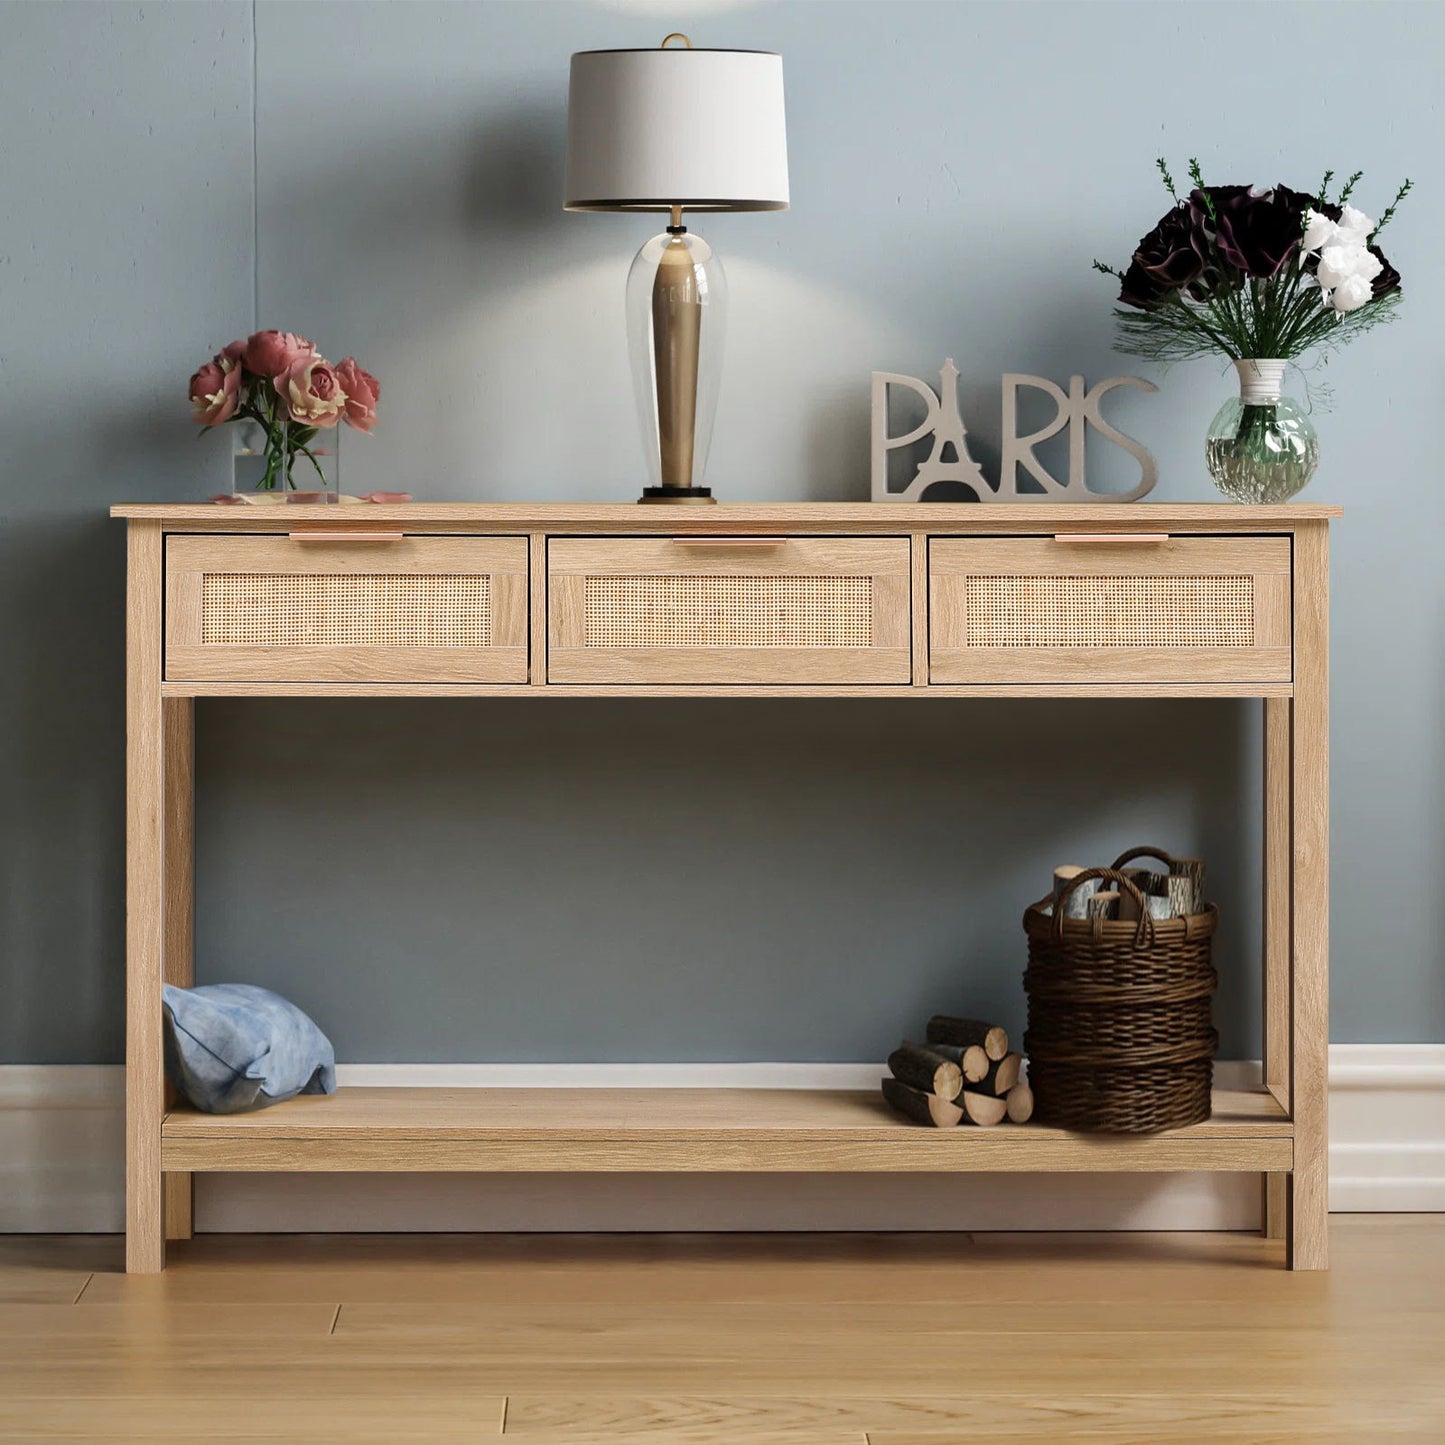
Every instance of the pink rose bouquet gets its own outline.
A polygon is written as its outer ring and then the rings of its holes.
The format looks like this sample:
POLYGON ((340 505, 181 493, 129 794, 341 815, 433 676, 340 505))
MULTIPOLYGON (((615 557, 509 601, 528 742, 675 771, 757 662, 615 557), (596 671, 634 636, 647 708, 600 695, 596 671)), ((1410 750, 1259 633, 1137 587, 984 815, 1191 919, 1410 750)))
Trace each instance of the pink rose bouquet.
POLYGON ((312 342, 296 333, 262 329, 243 341, 233 341, 195 372, 188 388, 194 417, 204 430, 242 418, 259 424, 266 436, 263 477, 259 484, 262 490, 296 489, 293 469, 299 457, 306 457, 324 481, 324 474, 311 448, 319 431, 334 428, 344 419, 349 426, 366 433, 375 426, 380 384, 350 356, 334 367, 323 358, 312 342))

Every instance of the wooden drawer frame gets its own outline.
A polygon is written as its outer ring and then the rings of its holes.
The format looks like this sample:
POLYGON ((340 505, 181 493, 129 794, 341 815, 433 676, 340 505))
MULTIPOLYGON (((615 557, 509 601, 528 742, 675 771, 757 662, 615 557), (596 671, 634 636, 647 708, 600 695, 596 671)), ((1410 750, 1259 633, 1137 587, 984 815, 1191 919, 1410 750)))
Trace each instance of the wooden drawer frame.
POLYGON ((165 673, 167 680, 252 682, 273 679, 313 682, 414 682, 525 683, 528 673, 527 627, 528 547, 527 538, 425 537, 362 532, 335 540, 317 540, 300 533, 282 537, 216 536, 170 537, 166 549, 165 673), (490 643, 485 646, 438 646, 345 644, 298 646, 204 642, 202 588, 206 574, 251 574, 273 576, 325 576, 410 575, 489 578, 490 643))
POLYGON ((1097 536, 931 538, 929 548, 929 679, 937 684, 997 684, 1048 681, 1101 684, 1214 682, 1231 684, 1286 683, 1291 679, 1291 547, 1288 537, 1151 536, 1145 535, 1103 539, 1097 536), (969 579, 1004 578, 1249 579, 1251 599, 1252 644, 1219 646, 994 646, 970 641, 969 579))
POLYGON ((620 684, 662 685, 677 684, 908 684, 911 675, 910 544, 906 537, 672 538, 550 538, 548 545, 548 683, 555 685, 620 684), (585 579, 600 575, 611 577, 867 577, 871 583, 871 644, 859 647, 637 646, 587 646, 585 579))

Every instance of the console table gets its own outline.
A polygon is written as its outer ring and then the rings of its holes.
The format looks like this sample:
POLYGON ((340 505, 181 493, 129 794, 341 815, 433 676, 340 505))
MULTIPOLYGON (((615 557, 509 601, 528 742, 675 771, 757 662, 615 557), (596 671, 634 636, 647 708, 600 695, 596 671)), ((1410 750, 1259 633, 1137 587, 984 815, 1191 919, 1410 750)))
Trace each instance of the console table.
POLYGON ((112 512, 128 521, 127 686, 127 1269, 160 1271, 167 1238, 190 1236, 192 1171, 1251 1171, 1263 1176, 1265 1232, 1284 1239, 1290 1268, 1327 1267, 1328 723, 1328 522, 1340 509, 1318 505, 733 505, 650 508, 622 505, 411 504, 403 506, 122 505, 112 512), (163 1081, 161 983, 193 983, 193 699, 240 696, 659 697, 1261 697, 1264 711, 1263 1087, 1217 1095, 1209 1123, 1147 1137, 1086 1136, 1041 1126, 927 1131, 896 1121, 871 1092, 527 1090, 345 1089, 252 1114, 211 1117, 174 1104, 163 1081))

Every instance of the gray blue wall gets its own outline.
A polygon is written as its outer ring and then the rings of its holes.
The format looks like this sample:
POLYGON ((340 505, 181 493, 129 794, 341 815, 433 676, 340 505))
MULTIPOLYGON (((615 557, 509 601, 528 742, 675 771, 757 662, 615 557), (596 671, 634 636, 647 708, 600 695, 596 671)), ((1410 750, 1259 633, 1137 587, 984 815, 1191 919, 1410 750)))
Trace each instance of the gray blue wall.
MULTIPOLYGON (((1405 173, 1419 188, 1387 236, 1406 283, 1403 316, 1315 374, 1334 390, 1313 497, 1346 505, 1334 549, 1334 1038, 1359 1042, 1445 1039, 1441 912, 1442 485, 1438 475, 1445 169, 1436 96, 1445 7, 1423 4, 626 3, 0 4, 0 637, 4 652, 0 762, 0 1062, 111 1061, 121 1055, 121 534, 103 511, 115 499, 199 499, 225 483, 225 453, 187 426, 184 381, 201 358, 257 324, 303 330, 334 357, 352 351, 383 380, 381 428, 342 457, 347 490, 402 486, 427 499, 631 500, 642 477, 620 323, 622 279, 649 219, 563 215, 558 206, 568 52, 649 43, 683 22, 700 44, 778 49, 786 56, 794 209, 708 221, 733 282, 732 335, 711 478, 730 500, 864 499, 870 369, 926 375, 953 354, 977 455, 997 459, 999 373, 1150 372, 1111 353, 1110 290, 1089 260, 1121 260, 1164 206, 1152 159, 1198 154, 1212 178, 1311 185, 1326 167, 1369 172, 1358 199, 1379 208, 1405 173)), ((1135 840, 1206 853, 1230 921, 1221 948, 1225 1053, 1256 1049, 1258 725, 1250 704, 762 702, 203 703, 200 708, 200 973, 284 987, 320 1016, 347 1060, 872 1058, 934 1006, 968 1005, 1019 1022, 1020 914, 1058 860, 1094 861, 1135 840), (659 759, 654 738, 694 738, 659 759)), ((1209 500, 1200 437, 1230 383, 1203 361, 1162 376, 1159 397, 1119 395, 1115 415, 1160 457, 1159 500, 1209 500)))

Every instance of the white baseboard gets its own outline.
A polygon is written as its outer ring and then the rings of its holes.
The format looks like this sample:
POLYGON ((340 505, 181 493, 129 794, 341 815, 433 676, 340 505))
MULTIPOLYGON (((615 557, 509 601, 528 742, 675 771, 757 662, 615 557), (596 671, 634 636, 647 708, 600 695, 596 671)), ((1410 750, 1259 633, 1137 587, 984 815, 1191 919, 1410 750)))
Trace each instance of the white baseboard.
POLYGON ((0 1232, 114 1232, 123 1228, 124 1156, 124 1069, 119 1066, 89 1065, 0 1065, 0 1232))
MULTIPOLYGON (((197 1176, 197 1225, 213 1232, 447 1231, 1169 1229, 1248 1229, 1258 1224, 1259 1191, 1254 1175, 952 1175, 946 1188, 921 1190, 916 1179, 883 1175, 236 1175, 197 1176)), ((115 1066, 0 1066, 0 1232, 114 1232, 123 1221, 123 1069, 115 1066)), ((1331 1050, 1331 1207, 1343 1211, 1445 1210, 1445 1045, 1334 1045, 1331 1050)), ((698 1083, 697 1065, 350 1065, 338 1070, 342 1083, 409 1086, 678 1087, 698 1083)), ((721 1064, 707 1066, 708 1082, 717 1087, 873 1088, 881 1071, 877 1065, 721 1064)), ((1257 1077, 1257 1065, 1224 1062, 1217 1065, 1220 1083, 1257 1077)))
POLYGON ((1330 1054, 1330 1090, 1331 1100, 1330 1201, 1332 1210, 1343 1212, 1388 1212, 1445 1211, 1445 1045, 1333 1045, 1330 1054))

